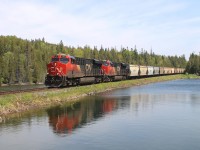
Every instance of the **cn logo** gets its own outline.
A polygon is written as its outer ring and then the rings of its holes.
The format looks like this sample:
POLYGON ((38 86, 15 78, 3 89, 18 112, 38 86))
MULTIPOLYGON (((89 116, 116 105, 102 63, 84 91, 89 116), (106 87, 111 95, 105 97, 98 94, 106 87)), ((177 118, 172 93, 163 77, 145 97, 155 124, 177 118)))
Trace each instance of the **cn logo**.
POLYGON ((117 66, 117 72, 120 72, 120 66, 117 66))
POLYGON ((86 72, 90 72, 92 69, 92 64, 86 64, 86 72))

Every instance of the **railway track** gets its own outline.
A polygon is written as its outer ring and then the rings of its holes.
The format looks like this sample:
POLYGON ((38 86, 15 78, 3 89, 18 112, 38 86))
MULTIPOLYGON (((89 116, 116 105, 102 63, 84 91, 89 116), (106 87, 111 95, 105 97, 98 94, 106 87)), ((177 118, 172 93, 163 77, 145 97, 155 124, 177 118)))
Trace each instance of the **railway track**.
MULTIPOLYGON (((43 86, 45 87, 41 87, 35 88, 37 87, 33 88, 29 88, 25 89, 24 88, 23 86, 20 87, 21 88, 23 87, 23 89, 8 89, 8 87, 6 90, 2 90, 0 87, 0 96, 3 95, 15 94, 19 93, 32 92, 40 91, 45 90, 58 90, 63 88, 61 86, 61 88, 55 87, 49 87, 43 86)), ((64 88, 68 88, 73 87, 78 85, 69 85, 71 86, 65 87, 64 88)), ((84 85, 80 85, 80 86, 89 85, 87 84, 82 84, 84 85)))
POLYGON ((27 89, 13 90, 4 91, 0 91, 0 95, 3 95, 14 94, 27 92, 42 91, 41 90, 49 89, 47 87, 43 87, 41 88, 35 88, 27 89))

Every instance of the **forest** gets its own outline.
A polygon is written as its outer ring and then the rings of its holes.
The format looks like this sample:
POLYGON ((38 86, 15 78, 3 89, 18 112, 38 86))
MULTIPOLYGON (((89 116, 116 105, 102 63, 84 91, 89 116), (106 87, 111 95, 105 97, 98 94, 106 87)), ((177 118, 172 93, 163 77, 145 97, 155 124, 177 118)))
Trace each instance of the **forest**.
POLYGON ((193 53, 191 54, 190 55, 188 63, 187 61, 186 72, 187 72, 191 74, 195 74, 200 75, 200 52, 199 55, 193 53))
POLYGON ((155 66, 176 67, 187 68, 188 73, 198 73, 200 70, 200 57, 192 53, 188 62, 187 62, 184 55, 180 56, 167 56, 159 55, 155 54, 152 50, 148 53, 145 49, 138 50, 136 46, 134 48, 122 47, 119 51, 115 48, 104 48, 102 45, 100 48, 87 46, 81 47, 77 46, 76 48, 72 46, 64 46, 62 40, 57 44, 53 44, 46 42, 44 38, 42 39, 26 40, 19 38, 15 36, 0 36, 0 85, 5 84, 10 84, 33 83, 43 83, 45 78, 46 72, 46 66, 49 62, 52 55, 59 53, 69 54, 73 56, 87 58, 92 58, 102 60, 108 59, 114 62, 122 62, 131 64, 146 65, 155 66))

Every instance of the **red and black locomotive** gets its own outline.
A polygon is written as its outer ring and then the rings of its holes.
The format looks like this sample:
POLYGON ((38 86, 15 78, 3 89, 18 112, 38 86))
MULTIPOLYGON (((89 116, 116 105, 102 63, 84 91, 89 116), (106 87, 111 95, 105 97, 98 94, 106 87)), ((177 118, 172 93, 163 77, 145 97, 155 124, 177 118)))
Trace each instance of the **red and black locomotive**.
POLYGON ((57 55, 52 56, 51 62, 47 65, 47 75, 45 79, 45 85, 51 87, 58 87, 72 85, 76 85, 88 83, 97 83, 101 82, 119 80, 126 79, 129 73, 128 64, 120 63, 114 63, 108 60, 104 61, 102 61, 95 59, 88 59, 70 56, 70 55, 61 54, 57 54, 57 55))
POLYGON ((185 69, 183 68, 164 67, 150 66, 133 65, 129 64, 112 62, 108 60, 103 60, 103 61, 95 59, 88 59, 70 56, 71 55, 60 54, 58 54, 53 56, 51 61, 47 66, 47 75, 45 81, 45 85, 51 87, 58 87, 72 85, 78 85, 88 83, 96 83, 113 81, 127 79, 127 78, 144 77, 173 74, 184 73, 185 69))

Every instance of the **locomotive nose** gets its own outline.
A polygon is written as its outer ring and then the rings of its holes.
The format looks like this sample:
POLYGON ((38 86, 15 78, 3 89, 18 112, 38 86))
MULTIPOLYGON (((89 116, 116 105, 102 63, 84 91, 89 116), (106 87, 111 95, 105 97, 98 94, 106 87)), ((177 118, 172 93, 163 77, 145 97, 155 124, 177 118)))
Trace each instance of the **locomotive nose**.
POLYGON ((57 65, 57 63, 55 62, 53 62, 51 63, 53 67, 56 67, 57 65))
POLYGON ((57 63, 55 62, 51 62, 48 67, 48 74, 52 75, 53 76, 57 75, 57 63))

